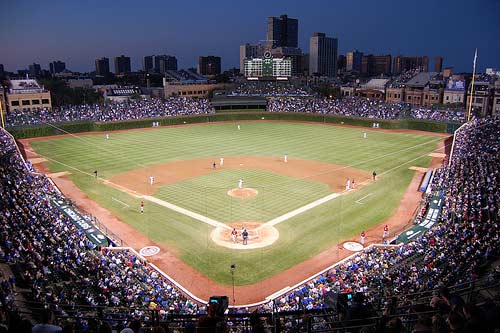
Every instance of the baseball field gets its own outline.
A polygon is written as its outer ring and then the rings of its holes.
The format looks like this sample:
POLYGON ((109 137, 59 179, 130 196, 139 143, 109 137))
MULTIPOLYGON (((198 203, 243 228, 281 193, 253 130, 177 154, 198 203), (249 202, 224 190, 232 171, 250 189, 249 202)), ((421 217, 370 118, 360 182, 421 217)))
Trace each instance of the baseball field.
MULTIPOLYGON (((41 157, 46 159, 45 166, 53 173, 67 172, 60 177, 70 180, 92 200, 122 221, 138 235, 122 237, 125 243, 134 245, 135 238, 147 239, 149 245, 156 245, 213 281, 223 285, 231 285, 230 264, 237 266, 234 277, 236 286, 256 284, 347 240, 359 240, 359 233, 382 223, 394 214, 415 173, 410 167, 427 167, 431 160, 429 153, 435 151, 442 137, 421 134, 381 131, 304 123, 276 122, 242 122, 240 131, 235 123, 221 123, 111 132, 107 140, 104 133, 45 138, 30 141, 31 148, 41 157), (239 235, 236 244, 229 237, 233 226, 240 233, 242 227, 248 228, 250 235, 247 245, 243 245, 239 235), (144 213, 140 212, 140 201, 144 201, 144 213), (351 180, 350 189, 346 190, 347 179, 351 180), (244 189, 237 189, 241 178, 244 189), (376 180, 371 179, 374 170, 377 175, 376 180)), ((161 257, 151 259, 161 267, 161 257)), ((163 265, 166 271, 174 268, 163 265)))

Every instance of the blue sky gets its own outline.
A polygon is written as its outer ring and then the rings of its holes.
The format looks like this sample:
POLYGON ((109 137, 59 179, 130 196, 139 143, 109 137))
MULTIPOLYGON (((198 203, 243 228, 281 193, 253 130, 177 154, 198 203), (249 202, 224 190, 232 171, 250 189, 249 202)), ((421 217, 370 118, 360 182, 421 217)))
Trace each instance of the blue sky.
POLYGON ((157 54, 171 54, 177 56, 180 68, 195 67, 199 55, 220 55, 224 69, 239 65, 239 45, 265 39, 267 17, 285 14, 299 19, 299 46, 308 53, 310 35, 317 31, 339 39, 339 55, 356 48, 365 53, 399 55, 428 55, 432 60, 437 55, 444 56, 444 66, 454 66, 457 71, 471 71, 474 48, 478 47, 478 70, 482 72, 487 67, 500 68, 500 0, 421 0, 417 1, 393 0, 366 1, 356 0, 312 0, 308 1, 282 0, 266 1, 214 0, 210 1, 196 0, 109 1, 105 0, 57 0, 41 1, 1 0, 0 5, 0 62, 9 71, 25 68, 34 61, 46 68, 51 60, 63 60, 70 70, 89 71, 94 70, 94 59, 103 56, 110 58, 123 54, 132 57, 132 70, 139 69, 144 55, 157 54))

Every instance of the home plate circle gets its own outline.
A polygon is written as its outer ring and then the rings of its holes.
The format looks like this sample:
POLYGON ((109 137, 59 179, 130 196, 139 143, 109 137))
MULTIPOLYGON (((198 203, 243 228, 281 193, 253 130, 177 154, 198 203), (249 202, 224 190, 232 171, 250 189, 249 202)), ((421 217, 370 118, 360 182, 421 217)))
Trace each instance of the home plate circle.
POLYGON ((363 250, 363 245, 357 242, 348 241, 350 242, 345 242, 343 245, 343 247, 347 250, 351 251, 356 252, 363 250))
POLYGON ((140 249, 139 254, 142 256, 146 257, 155 255, 159 253, 160 252, 160 248, 156 246, 147 246, 140 249))

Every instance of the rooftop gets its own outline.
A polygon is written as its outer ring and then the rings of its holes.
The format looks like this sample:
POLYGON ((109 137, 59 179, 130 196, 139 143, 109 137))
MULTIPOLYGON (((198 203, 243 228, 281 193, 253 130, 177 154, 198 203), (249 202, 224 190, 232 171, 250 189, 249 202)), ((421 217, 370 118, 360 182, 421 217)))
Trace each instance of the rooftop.
POLYGON ((406 84, 408 87, 421 88, 422 88, 431 81, 431 79, 439 73, 435 72, 422 72, 420 73, 419 73, 407 82, 406 84))

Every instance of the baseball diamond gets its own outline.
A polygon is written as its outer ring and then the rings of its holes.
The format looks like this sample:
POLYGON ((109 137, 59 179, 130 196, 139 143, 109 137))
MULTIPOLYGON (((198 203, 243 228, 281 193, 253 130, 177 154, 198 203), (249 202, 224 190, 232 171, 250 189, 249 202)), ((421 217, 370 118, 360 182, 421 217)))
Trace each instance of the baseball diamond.
POLYGON ((416 207, 399 206, 404 194, 419 183, 421 174, 408 168, 436 166, 443 158, 428 156, 432 153, 442 153, 444 135, 400 131, 370 130, 369 138, 362 138, 366 128, 331 126, 321 124, 255 121, 243 123, 239 131, 233 123, 217 123, 114 132, 108 141, 101 134, 73 135, 23 140, 33 148, 31 158, 45 158, 36 167, 47 172, 69 172, 53 181, 71 198, 83 205, 91 205, 96 213, 111 217, 107 226, 127 244, 138 249, 151 245, 158 246, 162 251, 148 259, 200 297, 224 291, 231 279, 227 267, 236 263, 235 282, 239 301, 253 302, 303 278, 313 270, 326 267, 346 254, 339 253, 338 245, 346 241, 357 241, 361 230, 368 230, 367 241, 372 243, 380 237, 373 232, 383 223, 391 222, 391 228, 403 228, 416 207), (242 244, 241 229, 246 226, 249 233, 247 246, 242 244), (238 230, 237 242, 233 244, 230 235, 233 226, 238 230), (211 282, 211 290, 196 285, 200 280, 211 282), (357 185, 346 190, 346 177, 357 185), (97 179, 90 173, 94 170, 100 171, 97 179), (377 180, 372 179, 373 170, 377 171, 377 180), (142 200, 144 204, 142 215, 139 209, 142 200), (242 188, 238 188, 239 179, 243 180, 242 188), (220 156, 224 156, 223 166, 219 162, 220 156), (324 253, 330 253, 330 258, 325 260, 324 253), (314 258, 320 263, 311 265, 314 258), (295 271, 292 277, 283 277, 295 271), (287 163, 283 158, 286 151, 287 163))

